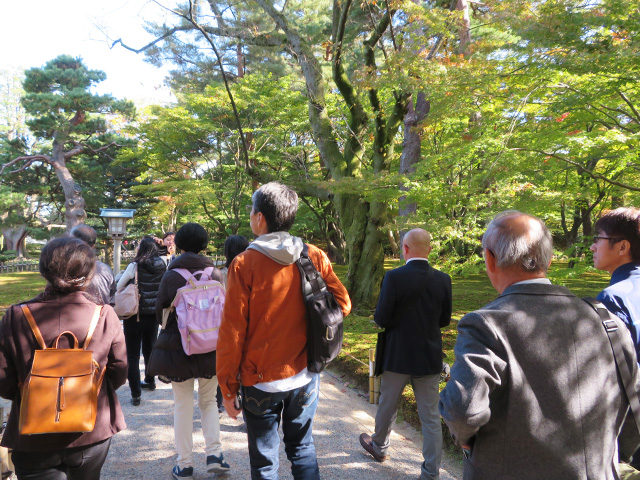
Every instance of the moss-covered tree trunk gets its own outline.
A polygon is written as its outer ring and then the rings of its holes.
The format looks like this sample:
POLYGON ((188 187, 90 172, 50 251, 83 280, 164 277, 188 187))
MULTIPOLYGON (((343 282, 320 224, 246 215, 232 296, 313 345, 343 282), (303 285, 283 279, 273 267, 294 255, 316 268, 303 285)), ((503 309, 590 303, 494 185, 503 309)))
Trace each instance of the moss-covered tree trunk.
POLYGON ((386 205, 379 202, 366 202, 357 194, 351 195, 339 195, 336 199, 336 207, 339 211, 347 245, 348 259, 347 287, 353 302, 359 308, 364 310, 374 308, 384 273, 384 243, 386 239, 384 230, 380 228, 381 217, 386 217, 386 205))
MULTIPOLYGON (((343 64, 342 45, 349 18, 350 0, 344 3, 334 2, 332 33, 332 76, 349 114, 348 123, 348 136, 345 141, 339 141, 327 108, 326 99, 327 83, 323 77, 323 70, 312 48, 294 26, 266 0, 257 0, 257 4, 273 19, 279 29, 284 32, 287 42, 296 55, 307 87, 309 119, 314 140, 324 164, 334 180, 362 179, 364 168, 371 168, 374 174, 389 171, 393 151, 394 139, 406 111, 408 95, 394 94, 396 100, 391 113, 385 114, 376 90, 371 88, 365 93, 375 117, 370 119, 365 111, 359 93, 350 81, 343 64), (362 140, 368 130, 373 132, 374 141, 369 151, 362 140), (363 163, 364 158, 370 160, 371 167, 364 166, 369 162, 363 163)), ((386 225, 388 221, 387 204, 383 202, 370 201, 357 191, 349 192, 337 191, 334 198, 335 206, 345 238, 348 256, 347 286, 354 306, 361 309, 374 308, 384 273, 384 244, 386 240, 386 225)), ((387 11, 372 29, 363 49, 363 62, 372 72, 376 72, 374 50, 380 38, 390 24, 391 12, 387 11)))

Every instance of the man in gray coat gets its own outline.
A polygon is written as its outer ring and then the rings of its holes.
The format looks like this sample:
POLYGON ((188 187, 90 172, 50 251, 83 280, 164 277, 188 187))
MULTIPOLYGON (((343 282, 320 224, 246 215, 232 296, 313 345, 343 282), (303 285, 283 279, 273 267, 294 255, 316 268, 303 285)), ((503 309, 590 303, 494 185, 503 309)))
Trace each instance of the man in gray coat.
MULTIPOLYGON (((87 293, 92 296, 97 303, 114 306, 114 297, 116 289, 116 284, 113 273, 110 267, 102 262, 96 261, 96 271, 92 280, 86 290, 87 293)), ((97 237, 96 231, 90 226, 83 224, 79 224, 72 228, 70 234, 86 243, 90 246, 95 249, 95 245, 97 237)))
MULTIPOLYGON (((545 275, 552 257, 552 238, 546 226, 537 218, 515 211, 506 211, 493 219, 482 239, 487 275, 501 296, 481 309, 464 316, 459 323, 451 379, 441 394, 439 409, 456 442, 465 451, 464 479, 617 479, 618 437, 626 421, 625 435, 620 437, 620 455, 628 459, 640 441, 640 436, 631 415, 606 332, 598 315, 586 302, 576 297, 567 288, 552 285, 545 275)), ((629 335, 624 335, 622 349, 632 368, 633 380, 640 386, 633 344, 629 335)), ((616 320, 618 329, 625 329, 623 322, 616 320)))

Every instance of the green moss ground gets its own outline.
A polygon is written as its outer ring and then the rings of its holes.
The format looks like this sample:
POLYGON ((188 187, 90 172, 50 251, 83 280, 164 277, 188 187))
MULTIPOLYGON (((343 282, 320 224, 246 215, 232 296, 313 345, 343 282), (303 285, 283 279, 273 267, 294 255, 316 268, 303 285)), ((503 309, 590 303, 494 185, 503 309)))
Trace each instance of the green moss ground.
POLYGON ((31 299, 43 290, 46 283, 42 276, 37 272, 18 272, 14 273, 4 273, 0 275, 0 315, 3 315, 5 311, 10 305, 31 299))

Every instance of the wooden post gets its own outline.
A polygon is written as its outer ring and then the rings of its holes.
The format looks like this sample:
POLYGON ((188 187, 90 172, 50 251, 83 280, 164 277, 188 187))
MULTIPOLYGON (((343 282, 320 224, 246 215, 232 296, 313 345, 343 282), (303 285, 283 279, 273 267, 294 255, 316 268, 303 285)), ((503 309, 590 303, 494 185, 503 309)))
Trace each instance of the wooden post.
POLYGON ((375 348, 370 348, 369 351, 369 393, 370 397, 369 400, 371 404, 376 403, 375 394, 375 379, 374 374, 375 352, 375 348))
POLYGON ((374 377, 374 402, 375 404, 379 404, 380 390, 381 382, 381 378, 381 376, 374 377))

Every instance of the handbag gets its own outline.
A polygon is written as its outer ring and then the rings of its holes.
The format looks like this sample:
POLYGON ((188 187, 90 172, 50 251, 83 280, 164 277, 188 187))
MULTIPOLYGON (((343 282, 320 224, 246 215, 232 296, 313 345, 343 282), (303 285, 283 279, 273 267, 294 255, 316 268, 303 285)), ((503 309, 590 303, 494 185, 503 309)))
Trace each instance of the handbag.
MULTIPOLYGON (((13 473, 15 469, 11 457, 11 449, 4 447, 0 447, 0 478, 2 479, 13 478, 13 473)), ((2 422, 2 426, 0 429, 0 439, 3 437, 7 423, 7 416, 5 413, 5 403, 9 409, 11 404, 8 400, 0 400, 0 422, 2 422)))
POLYGON ((383 367, 384 363, 384 352, 386 345, 386 338, 387 334, 386 329, 382 331, 378 332, 376 347, 374 365, 374 376, 380 376, 384 371, 383 367))
POLYGON ((123 289, 120 291, 115 293, 114 302, 114 309, 117 315, 121 318, 127 318, 137 314, 139 306, 138 275, 137 263, 135 266, 134 278, 134 282, 129 284, 123 289))
POLYGON ((102 306, 97 305, 82 348, 78 348, 78 340, 71 331, 63 331, 55 340, 52 348, 47 348, 40 331, 27 305, 21 305, 22 310, 41 349, 35 350, 30 372, 21 387, 21 398, 19 420, 19 433, 23 435, 55 433, 64 433, 89 432, 94 429, 97 412, 97 402, 106 369, 106 365, 101 371, 92 354, 87 348, 98 323, 102 306), (66 334, 73 339, 73 348, 63 349, 58 347, 59 339, 66 334))

